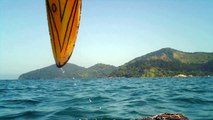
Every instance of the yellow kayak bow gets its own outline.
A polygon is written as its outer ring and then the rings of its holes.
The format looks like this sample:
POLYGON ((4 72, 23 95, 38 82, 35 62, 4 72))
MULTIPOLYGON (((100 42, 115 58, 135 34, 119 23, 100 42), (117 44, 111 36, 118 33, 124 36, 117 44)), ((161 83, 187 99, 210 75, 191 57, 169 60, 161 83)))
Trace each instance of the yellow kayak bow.
POLYGON ((51 40, 53 54, 57 67, 62 67, 66 64, 70 57, 73 51, 78 32, 80 22, 80 18, 82 2, 81 0, 46 0, 46 5, 48 20, 49 31, 51 40))

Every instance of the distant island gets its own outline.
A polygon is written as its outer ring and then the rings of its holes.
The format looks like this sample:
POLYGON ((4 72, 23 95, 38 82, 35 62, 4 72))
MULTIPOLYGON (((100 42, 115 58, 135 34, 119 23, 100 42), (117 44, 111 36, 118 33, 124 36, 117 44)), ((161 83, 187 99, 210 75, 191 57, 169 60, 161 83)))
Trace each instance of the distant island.
POLYGON ((29 72, 23 74, 19 76, 19 79, 30 79, 34 80, 41 79, 68 79, 85 78, 101 78, 108 77, 111 73, 117 69, 117 67, 111 65, 107 65, 103 64, 100 63, 88 68, 82 67, 74 64, 68 63, 62 68, 63 69, 57 68, 55 64, 47 67, 36 70, 29 72))
POLYGON ((64 79, 87 78, 94 78, 117 77, 128 77, 126 78, 133 77, 182 77, 205 76, 213 76, 213 53, 199 52, 190 53, 177 50, 170 48, 164 48, 157 51, 149 53, 143 56, 134 59, 125 64, 118 67, 113 66, 100 63, 88 68, 86 68, 69 63, 64 66, 63 69, 59 69, 54 65, 49 66, 44 68, 25 73, 19 76, 19 79, 57 79, 64 79))

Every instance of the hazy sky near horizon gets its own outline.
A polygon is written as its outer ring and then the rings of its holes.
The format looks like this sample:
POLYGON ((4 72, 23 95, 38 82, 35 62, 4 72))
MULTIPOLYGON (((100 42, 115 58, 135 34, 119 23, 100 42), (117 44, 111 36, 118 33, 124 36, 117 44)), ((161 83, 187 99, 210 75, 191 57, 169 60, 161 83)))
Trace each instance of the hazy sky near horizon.
MULTIPOLYGON (((79 33, 73 54, 69 62, 81 66, 88 67, 98 63, 103 63, 118 66, 123 64, 135 58, 165 47, 169 47, 183 51, 194 52, 213 52, 213 0, 83 0, 82 12, 79 33)), ((53 57, 48 29, 45 4, 45 0, 0 0, 0 78, 16 78, 22 73, 41 68, 55 63, 53 57)))

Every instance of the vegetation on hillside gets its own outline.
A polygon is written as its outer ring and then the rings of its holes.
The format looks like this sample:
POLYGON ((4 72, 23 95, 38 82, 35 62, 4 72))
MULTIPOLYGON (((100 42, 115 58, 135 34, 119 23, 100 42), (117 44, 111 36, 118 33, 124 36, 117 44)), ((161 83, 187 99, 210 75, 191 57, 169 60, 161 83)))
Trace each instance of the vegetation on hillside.
POLYGON ((61 69, 57 68, 56 65, 52 65, 41 69, 36 70, 20 75, 19 79, 30 79, 34 80, 41 79, 66 79, 83 78, 100 78, 109 76, 110 73, 116 70, 116 67, 109 65, 101 64, 97 64, 89 68, 86 68, 78 66, 73 64, 68 63, 61 69))
POLYGON ((59 69, 54 65, 26 73, 21 75, 18 79, 62 79, 85 78, 92 78, 115 77, 172 77, 176 76, 180 74, 191 76, 209 76, 207 75, 213 76, 213 53, 206 53, 202 52, 190 53, 184 52, 169 48, 164 48, 159 50, 140 57, 136 58, 125 64, 117 68, 114 66, 102 64, 100 63, 88 68, 81 67, 73 64, 66 64, 63 69, 59 69))
POLYGON ((203 53, 199 52, 193 53, 189 53, 176 50, 169 48, 166 48, 159 50, 137 58, 121 66, 114 72, 109 76, 116 77, 172 77, 178 74, 182 74, 196 76, 204 76, 213 75, 213 53, 203 53))

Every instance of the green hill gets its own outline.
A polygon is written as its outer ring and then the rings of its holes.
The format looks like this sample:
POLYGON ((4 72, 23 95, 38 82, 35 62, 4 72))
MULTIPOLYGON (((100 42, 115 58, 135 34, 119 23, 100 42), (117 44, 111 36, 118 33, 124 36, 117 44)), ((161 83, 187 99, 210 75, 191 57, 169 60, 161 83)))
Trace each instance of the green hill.
POLYGON ((134 59, 127 63, 117 68, 113 66, 109 65, 101 64, 97 64, 91 67, 87 68, 82 67, 72 64, 66 64, 61 70, 54 65, 49 66, 41 69, 36 70, 20 75, 19 79, 62 79, 85 78, 92 78, 115 77, 173 77, 180 74, 194 76, 209 76, 207 75, 213 76, 213 53, 197 52, 193 53, 185 52, 177 50, 170 48, 164 48, 159 50, 134 59))
POLYGON ((29 72, 23 74, 19 76, 19 79, 30 79, 34 80, 41 79, 66 79, 83 78, 100 78, 109 76, 109 75, 111 72, 116 70, 116 67, 109 65, 101 64, 97 64, 89 68, 86 68, 78 66, 73 64, 68 63, 61 69, 57 68, 56 65, 53 65, 43 68, 29 72))
POLYGON ((53 65, 46 67, 40 69, 25 73, 19 76, 19 79, 63 79, 74 78, 72 77, 76 78, 80 78, 80 74, 78 73, 80 73, 86 69, 87 68, 82 67, 72 64, 68 64, 70 63, 66 64, 63 68, 64 69, 60 69, 55 66, 57 65, 53 65))
POLYGON ((184 52, 169 48, 164 48, 159 50, 145 55, 134 59, 127 63, 121 66, 114 72, 109 76, 114 77, 172 77, 179 74, 189 75, 198 76, 202 76, 213 75, 213 53, 209 53, 199 52, 192 53, 184 52))
POLYGON ((95 65, 91 67, 90 67, 81 73, 81 76, 84 78, 99 78, 108 77, 109 75, 110 74, 117 69, 115 66, 107 65, 100 63, 95 65))

